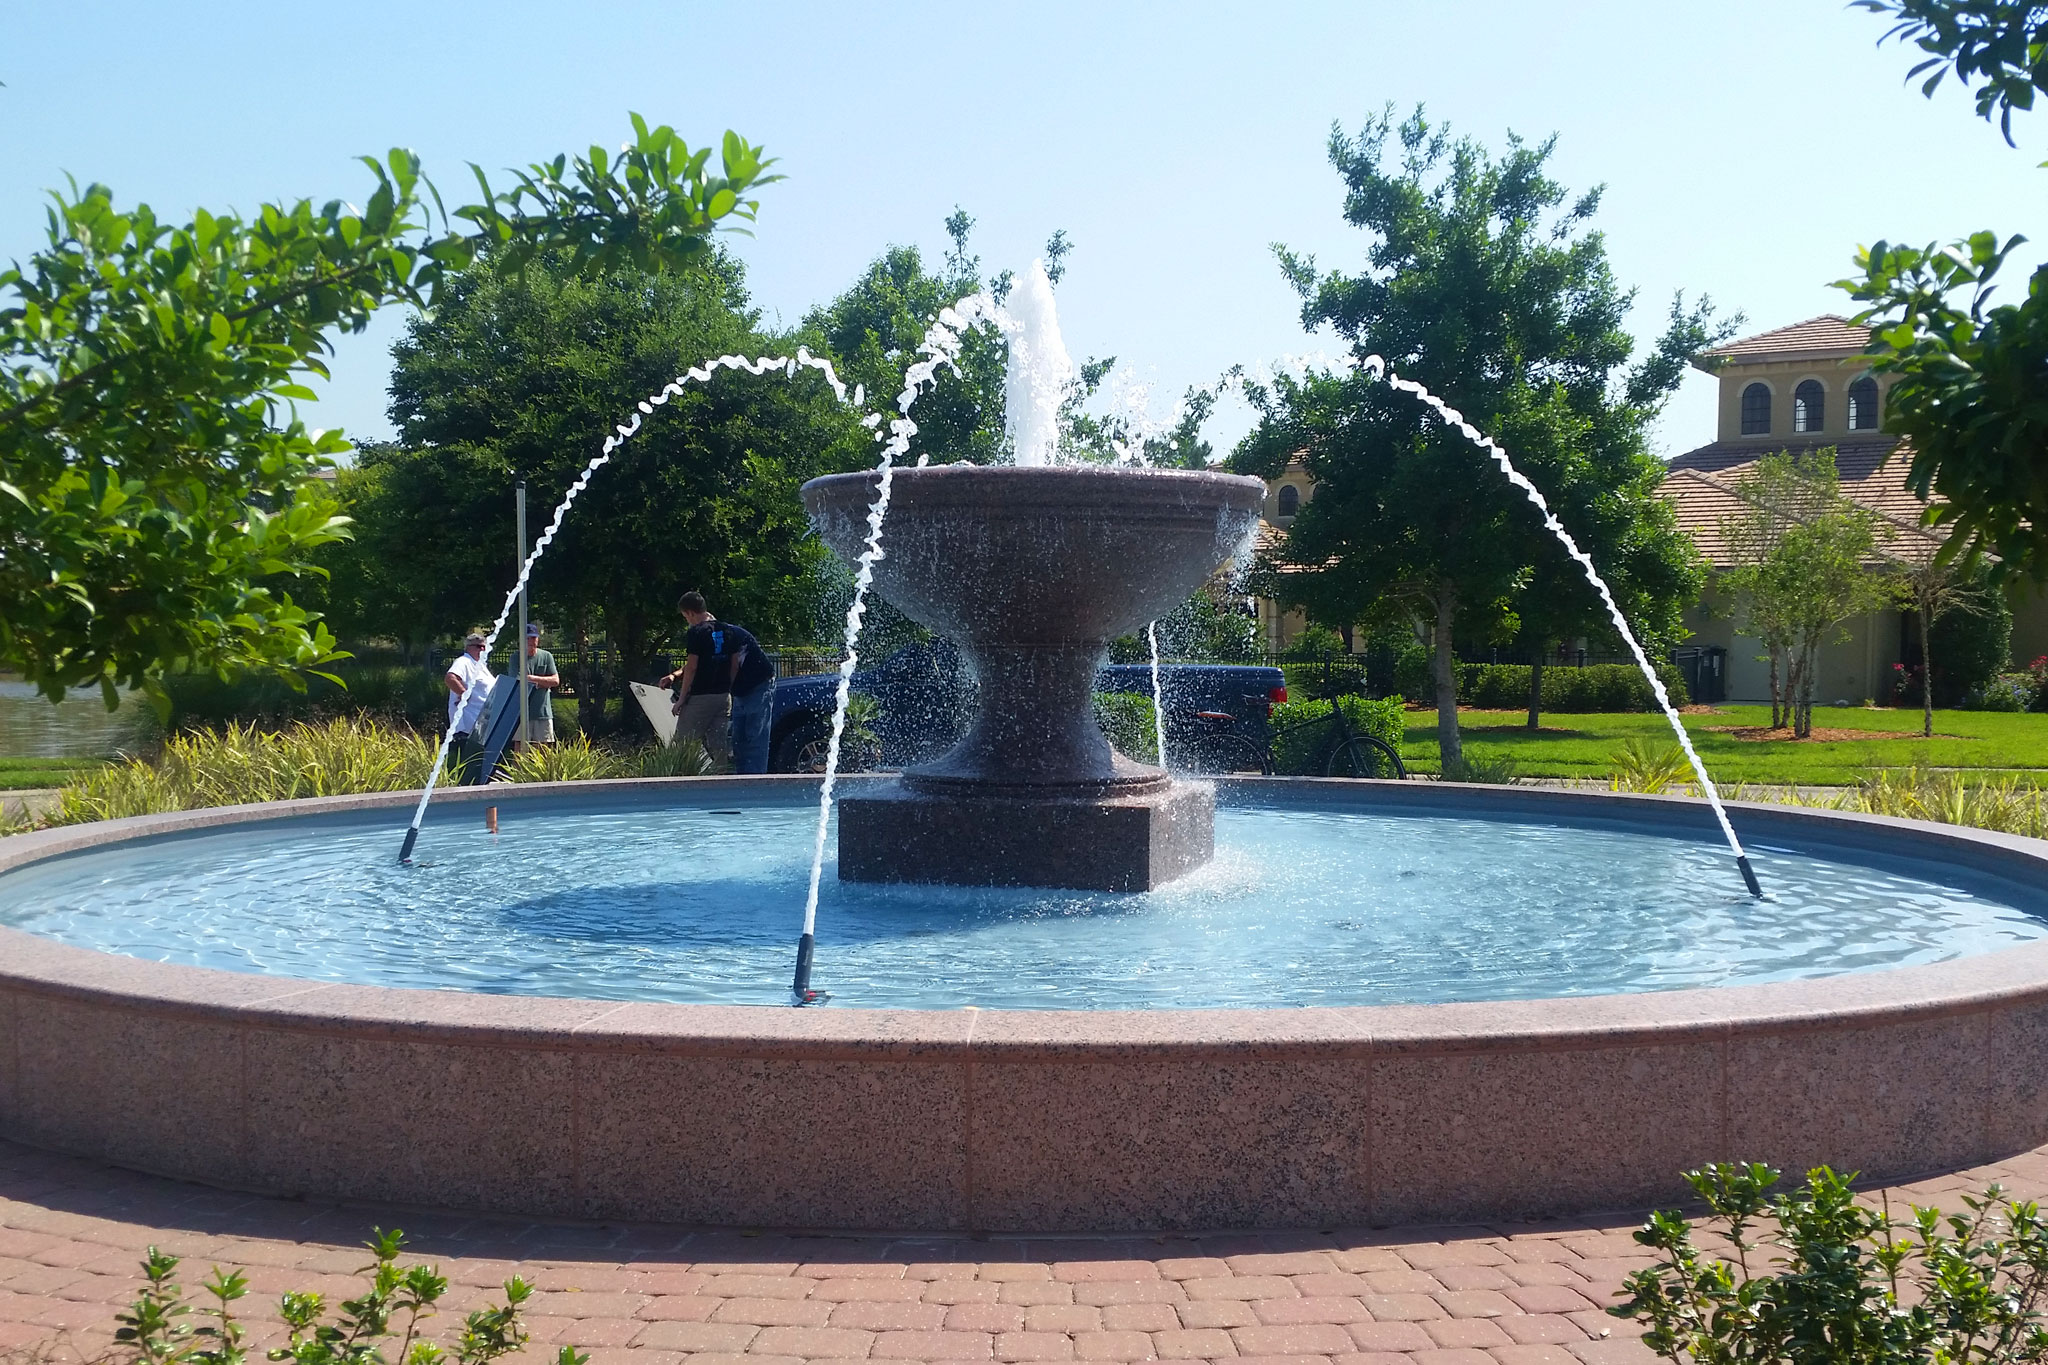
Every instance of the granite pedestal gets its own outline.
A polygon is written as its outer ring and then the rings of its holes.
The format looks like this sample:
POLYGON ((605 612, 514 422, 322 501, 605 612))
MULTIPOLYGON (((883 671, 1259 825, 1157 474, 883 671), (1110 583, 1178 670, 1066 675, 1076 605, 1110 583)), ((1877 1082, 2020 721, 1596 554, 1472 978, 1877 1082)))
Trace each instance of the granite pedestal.
MULTIPOLYGON (((1047 886, 1116 890, 1149 890, 1208 861, 1213 851, 1214 794, 1114 753, 1095 720, 1092 695, 1108 642, 1176 608, 1250 541, 1265 490, 1260 480, 1211 472, 1059 467, 928 466, 894 471, 880 557, 871 561, 875 588, 912 619, 957 641, 977 680, 977 713, 956 747, 880 792, 846 798, 839 821, 839 874, 844 880, 1047 886)), ((847 474, 814 479, 801 492, 821 538, 851 566, 862 562, 878 526, 869 518, 882 493, 879 474, 847 474)))
POLYGON ((933 882, 975 885, 1030 885, 1113 891, 1148 891, 1207 863, 1213 855, 1214 792, 1209 784, 1163 781, 1149 788, 1095 796, 991 791, 971 794, 919 790, 912 782, 901 781, 840 801, 838 871, 842 880, 872 882, 933 882))

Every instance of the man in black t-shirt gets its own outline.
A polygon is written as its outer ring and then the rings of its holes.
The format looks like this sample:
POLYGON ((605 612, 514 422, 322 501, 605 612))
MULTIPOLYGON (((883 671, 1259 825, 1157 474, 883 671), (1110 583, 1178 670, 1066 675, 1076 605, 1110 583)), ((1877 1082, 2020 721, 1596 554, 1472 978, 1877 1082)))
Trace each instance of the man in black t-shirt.
POLYGON ((732 757, 737 773, 766 772, 774 668, 749 631, 713 617, 701 593, 685 593, 678 605, 688 624, 685 666, 660 680, 660 686, 678 686, 676 738, 698 738, 717 761, 732 757))

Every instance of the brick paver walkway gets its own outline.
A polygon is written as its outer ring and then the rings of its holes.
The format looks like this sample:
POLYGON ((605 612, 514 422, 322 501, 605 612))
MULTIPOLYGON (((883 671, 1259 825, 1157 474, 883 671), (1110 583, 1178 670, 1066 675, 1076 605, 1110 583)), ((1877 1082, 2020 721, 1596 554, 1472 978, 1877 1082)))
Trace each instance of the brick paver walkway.
MULTIPOLYGON (((537 1284, 528 1319, 536 1349, 573 1342, 599 1365, 785 1365, 826 1361, 1265 1361, 1309 1365, 1595 1365, 1652 1359, 1630 1325, 1601 1313, 1624 1275, 1645 1262, 1629 1235, 1640 1215, 1531 1225, 1145 1238, 981 1239, 948 1235, 873 1237, 707 1232, 648 1225, 545 1223, 232 1195, 0 1143, 0 1358, 88 1359, 111 1349, 112 1314, 138 1290, 140 1250, 152 1243, 188 1258, 186 1282, 194 1287, 211 1263, 249 1268, 252 1346, 275 1345, 274 1297, 289 1288, 352 1296, 371 1225, 404 1227, 416 1258, 436 1262, 455 1285, 443 1308, 466 1311, 515 1273, 537 1284)), ((1894 1196, 1926 1203, 1997 1180, 2032 1198, 2048 1194, 2048 1147, 2008 1161, 1895 1189, 1894 1196)))

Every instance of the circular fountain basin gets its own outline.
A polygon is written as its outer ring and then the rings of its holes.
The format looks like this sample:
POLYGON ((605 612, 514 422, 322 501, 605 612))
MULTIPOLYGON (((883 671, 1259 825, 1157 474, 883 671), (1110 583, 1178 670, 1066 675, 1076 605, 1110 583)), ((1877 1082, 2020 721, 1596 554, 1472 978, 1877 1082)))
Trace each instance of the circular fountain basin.
POLYGON ((403 794, 160 816, 0 841, 0 995, 0 1133, 30 1142, 230 1186, 547 1214, 797 1226, 1040 1230, 1355 1224, 1583 1211, 1678 1195, 1678 1171, 1710 1159, 1828 1162, 1886 1178, 1985 1160, 2048 1140, 2039 1061, 2048 1025, 2048 845, 1972 831, 1766 806, 1738 815, 1770 898, 1744 896, 1704 809, 1688 801, 1446 785, 1256 780, 1223 784, 1215 865, 1147 895, 830 884, 820 912, 818 982, 836 995, 825 1010, 766 1008, 785 999, 817 781, 769 778, 498 788, 438 800, 418 867, 394 864, 403 794), (500 806, 502 834, 484 834, 476 804, 500 806))

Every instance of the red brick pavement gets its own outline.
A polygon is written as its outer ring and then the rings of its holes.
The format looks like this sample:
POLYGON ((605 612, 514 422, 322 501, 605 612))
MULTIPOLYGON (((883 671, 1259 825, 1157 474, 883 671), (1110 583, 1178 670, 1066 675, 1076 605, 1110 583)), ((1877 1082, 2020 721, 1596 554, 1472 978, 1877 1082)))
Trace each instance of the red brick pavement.
MULTIPOLYGON (((0 1144, 0 1357, 86 1359, 110 1350, 114 1312, 137 1292, 139 1254, 151 1243, 189 1259, 189 1284, 211 1263, 249 1268, 253 1346, 276 1344, 265 1301, 289 1288, 351 1294, 371 1226, 403 1226, 413 1256, 437 1263, 455 1285, 443 1306, 458 1313, 486 1300, 514 1273, 536 1284, 528 1319, 536 1347, 573 1343, 600 1365, 784 1365, 849 1361, 1091 1362, 1232 1360, 1245 1365, 1611 1365, 1651 1359, 1632 1326, 1603 1314, 1624 1275, 1647 1262, 1629 1235, 1640 1214, 1516 1226, 1122 1238, 764 1235, 646 1225, 545 1223, 383 1207, 251 1198, 0 1144)), ((1894 1188, 1893 1198, 1929 1203, 1997 1180, 2030 1198, 2048 1196, 2048 1147, 1993 1165, 1894 1188)))

